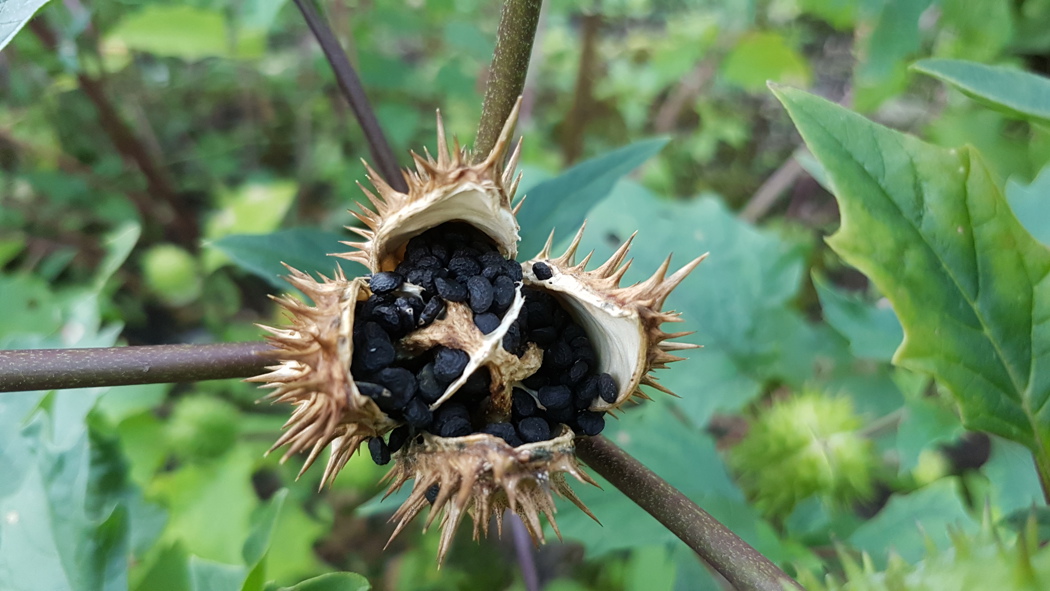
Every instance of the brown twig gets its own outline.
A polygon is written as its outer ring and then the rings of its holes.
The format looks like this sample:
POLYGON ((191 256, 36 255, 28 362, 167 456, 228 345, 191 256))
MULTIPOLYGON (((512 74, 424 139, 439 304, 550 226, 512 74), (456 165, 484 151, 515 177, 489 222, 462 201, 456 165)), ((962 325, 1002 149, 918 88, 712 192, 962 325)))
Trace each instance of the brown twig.
POLYGON ((52 349, 0 351, 0 392, 6 392, 179 382, 248 377, 262 373, 267 365, 275 362, 264 354, 272 349, 269 344, 260 342, 201 345, 171 345, 78 349, 52 349))
POLYGON ((579 437, 576 444, 577 454, 585 463, 654 517, 696 552, 740 591, 783 591, 788 588, 803 589, 798 583, 764 556, 669 484, 605 437, 579 437))
POLYGON ((602 16, 598 14, 587 14, 582 17, 580 36, 581 47, 572 105, 562 124, 562 148, 564 164, 568 166, 577 161, 583 153, 585 132, 594 103, 593 88, 599 67, 597 47, 602 24, 602 16))
MULTIPOLYGON (((120 115, 106 94, 102 82, 81 71, 76 74, 79 87, 95 108, 101 128, 123 159, 137 168, 146 180, 148 197, 144 199, 139 195, 129 194, 144 223, 164 229, 165 238, 191 249, 196 249, 199 232, 195 217, 190 214, 164 169, 151 156, 151 152, 120 115)), ((29 28, 45 47, 55 52, 58 47, 57 36, 39 16, 29 22, 29 28)))
POLYGON ((755 223, 769 211, 783 193, 792 187, 805 172, 796 157, 801 152, 805 152, 805 147, 800 147, 771 175, 762 184, 746 204, 739 214, 740 218, 751 223, 755 223))
POLYGON ((653 130, 658 134, 666 134, 674 131, 682 111, 693 104, 704 88, 716 73, 719 60, 709 58, 701 61, 674 86, 658 109, 653 119, 653 130))
POLYGON ((543 0, 505 0, 503 7, 493 57, 489 70, 482 112, 474 148, 475 155, 487 155, 495 145, 505 122, 523 91, 533 44, 543 0))
POLYGON ((357 74, 330 27, 318 14, 309 0, 294 0, 315 37, 331 67, 340 88, 355 115, 369 145, 370 151, 377 170, 387 183, 399 191, 407 192, 407 185, 398 166, 396 158, 381 128, 357 74))

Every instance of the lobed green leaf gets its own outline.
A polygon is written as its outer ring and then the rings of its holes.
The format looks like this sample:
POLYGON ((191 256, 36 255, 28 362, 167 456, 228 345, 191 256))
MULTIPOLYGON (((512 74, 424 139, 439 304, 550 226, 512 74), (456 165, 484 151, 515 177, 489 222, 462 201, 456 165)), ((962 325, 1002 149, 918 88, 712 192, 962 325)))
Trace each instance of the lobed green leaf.
POLYGON ((948 387, 959 403, 966 426, 1019 441, 1045 458, 1050 448, 1050 250, 1033 239, 1017 220, 978 154, 970 148, 946 150, 878 125, 825 100, 794 89, 774 88, 816 158, 825 166, 841 210, 841 229, 827 241, 836 252, 871 278, 892 303, 904 328, 905 338, 893 361, 901 366, 932 374, 948 387))

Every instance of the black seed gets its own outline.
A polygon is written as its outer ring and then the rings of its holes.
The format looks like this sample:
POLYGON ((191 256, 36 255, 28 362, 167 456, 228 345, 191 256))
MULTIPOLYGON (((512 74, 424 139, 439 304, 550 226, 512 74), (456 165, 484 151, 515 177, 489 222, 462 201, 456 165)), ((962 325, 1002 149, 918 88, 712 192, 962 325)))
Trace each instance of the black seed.
POLYGON ((538 372, 522 380, 522 384, 531 389, 536 390, 550 383, 550 378, 545 373, 538 372))
POLYGON ((414 264, 417 262, 423 257, 429 255, 429 249, 425 243, 425 239, 421 236, 417 236, 410 240, 406 248, 404 259, 407 262, 414 264))
POLYGON ((486 313, 484 314, 478 314, 474 319, 474 323, 483 334, 489 334, 499 327, 501 321, 500 321, 499 317, 492 313, 486 313))
POLYGON ((433 403, 437 401, 444 392, 445 388, 436 378, 434 372, 434 363, 432 362, 425 365, 419 372, 417 376, 417 380, 419 396, 427 403, 433 403))
POLYGON ((563 342, 556 342, 545 351, 544 358, 544 365, 550 364, 551 367, 557 370, 564 370, 569 368, 574 361, 572 348, 563 342))
POLYGON ((589 369, 589 366, 587 362, 582 360, 577 360, 571 367, 568 372, 568 380, 570 384, 575 385, 586 375, 589 369))
POLYGON ((360 356, 360 366, 367 373, 374 372, 392 363, 395 358, 395 351, 388 334, 377 323, 371 322, 365 325, 363 333, 364 343, 355 356, 355 362, 360 356))
POLYGON ((391 454, 392 453, 399 451, 407 441, 411 434, 411 430, 406 424, 395 429, 390 434, 387 446, 391 454))
POLYGON ((415 296, 409 296, 407 297, 398 297, 395 301, 395 307, 399 315, 401 332, 406 333, 411 332, 417 325, 420 313, 424 306, 422 299, 415 296))
POLYGON ((493 283, 493 297, 495 306, 501 311, 505 310, 510 306, 513 301, 515 293, 515 285, 512 279, 505 276, 498 276, 493 283))
POLYGON ((383 386, 374 383, 362 381, 357 381, 356 386, 361 394, 370 398, 376 399, 384 395, 384 392, 388 392, 383 386))
POLYGON ((436 257, 429 255, 420 258, 415 264, 419 268, 432 269, 436 269, 442 266, 441 261, 436 257))
POLYGON ((371 456, 374 462, 378 465, 384 465, 390 462, 390 451, 386 443, 379 437, 374 437, 369 439, 368 445, 371 456))
POLYGON ((533 272, 537 278, 542 281, 552 278, 553 274, 549 266, 542 262, 538 262, 533 265, 533 272))
POLYGON ((523 273, 521 264, 513 260, 506 260, 503 264, 504 272, 509 278, 516 282, 519 282, 523 280, 523 273))
POLYGON ((439 382, 446 384, 450 383, 458 378, 463 372, 469 361, 469 357, 467 353, 461 350, 445 348, 441 348, 435 356, 434 364, 434 375, 439 382))
POLYGON ((373 378, 377 383, 383 386, 390 392, 389 396, 383 395, 375 400, 382 410, 387 411, 402 409, 413 395, 417 387, 416 379, 410 371, 404 368, 390 367, 377 372, 373 378))
POLYGON ((414 397, 406 405, 403 412, 406 421, 409 425, 418 429, 422 429, 427 427, 433 422, 433 414, 426 403, 420 397, 414 397))
POLYGON ((477 314, 481 314, 488 310, 493 301, 493 288, 491 283, 483 277, 479 276, 473 276, 468 278, 466 284, 469 297, 469 304, 471 309, 477 314))
POLYGON ((523 443, 518 435, 513 425, 509 423, 492 423, 485 426, 481 432, 499 437, 515 448, 523 443))
POLYGON ((509 326, 507 331, 504 335, 502 341, 502 345, 505 350, 513 353, 519 350, 521 343, 521 338, 519 326, 516 322, 509 326))
MULTIPOLYGON (((445 300, 439 296, 434 296, 427 303, 420 314, 418 322, 418 327, 426 327, 440 317, 445 310, 445 300)), ((442 280, 438 278, 436 281, 442 280)))
MULTIPOLYGON (((552 326, 554 321, 552 305, 544 302, 534 301, 526 303, 530 325, 535 328, 546 327, 552 326)), ((558 336, 555 331, 554 337, 558 336)))
POLYGON ((483 267, 480 275, 486 279, 492 281, 498 277, 499 277, 503 270, 502 265, 494 265, 492 266, 483 267))
POLYGON ((614 379, 609 373, 603 373, 599 375, 598 390, 600 397, 606 402, 611 404, 615 402, 618 395, 618 389, 614 379))
POLYGON ((556 408, 551 408, 547 409, 546 414, 548 420, 556 424, 572 422, 576 415, 577 410, 570 405, 568 407, 556 408))
POLYGON ((450 254, 447 248, 444 244, 438 242, 431 245, 430 250, 432 255, 439 260, 442 265, 446 265, 449 260, 450 254))
POLYGON ((469 421, 469 410, 462 404, 450 402, 443 405, 436 411, 435 424, 446 422, 453 419, 461 419, 469 421))
POLYGON ((500 254, 497 250, 491 250, 482 253, 476 258, 482 267, 499 266, 501 267, 505 259, 500 254))
POLYGON ((580 410, 588 408, 598 396, 598 384, 599 380, 598 376, 592 375, 583 379, 576 387, 574 394, 574 406, 580 410))
POLYGON ((521 420, 517 426, 518 433, 525 442, 531 443, 550 439, 551 433, 547 421, 539 417, 529 417, 521 420))
POLYGON ((578 338, 587 336, 586 335, 582 327, 577 324, 571 324, 565 327, 561 334, 561 338, 572 346, 577 346, 572 344, 577 338, 578 338))
POLYGON ((491 374, 489 370, 482 368, 477 370, 472 374, 468 378, 458 391, 455 396, 459 401, 464 402, 476 403, 490 394, 491 374))
POLYGON ((463 255, 462 251, 457 251, 457 253, 448 263, 448 270, 459 278, 464 279, 475 276, 481 271, 481 267, 475 259, 463 255))
POLYGON ((438 484, 432 484, 426 491, 424 496, 429 503, 432 504, 435 502, 440 492, 440 488, 438 484))
POLYGON ((446 300, 452 302, 462 302, 466 301, 468 294, 467 288, 457 280, 453 279, 437 278, 434 282, 437 293, 446 300))
POLYGON ((384 294, 392 292, 400 287, 404 281, 404 277, 396 272, 380 272, 372 275, 368 285, 374 294, 384 294))
POLYGON ((398 332, 400 329, 400 317, 393 305, 384 305, 376 307, 373 311, 373 317, 378 324, 387 332, 398 332))
POLYGON ((539 401, 546 409, 561 408, 567 408, 572 406, 572 394, 570 389, 566 386, 557 385, 559 386, 545 386, 540 388, 537 393, 539 401))
POLYGON ((579 428, 578 431, 583 434, 589 436, 594 436, 599 434, 604 429, 605 423, 604 413, 588 411, 583 411, 576 416, 576 423, 579 428))
POLYGON ((412 284, 419 286, 429 291, 433 291, 434 287, 434 270, 426 268, 418 268, 418 267, 411 270, 407 273, 407 281, 412 284))
POLYGON ((518 388, 514 388, 512 392, 512 416, 516 419, 524 418, 535 415, 538 410, 537 403, 533 396, 523 389, 518 388))
MULTIPOLYGON (((552 345, 557 339, 557 330, 551 326, 542 326, 542 327, 532 329, 529 334, 529 340, 542 347, 546 347, 552 345)), ((530 320, 532 318, 530 310, 530 320)))
POLYGON ((456 417, 444 422, 437 429, 437 435, 441 437, 460 437, 469 435, 471 432, 470 422, 465 419, 456 417))

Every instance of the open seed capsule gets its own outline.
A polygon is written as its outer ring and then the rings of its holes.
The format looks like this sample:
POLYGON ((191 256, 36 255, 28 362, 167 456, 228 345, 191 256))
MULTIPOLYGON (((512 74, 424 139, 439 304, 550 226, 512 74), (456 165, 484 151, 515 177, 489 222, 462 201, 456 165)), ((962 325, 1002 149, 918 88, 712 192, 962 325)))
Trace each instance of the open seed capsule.
POLYGON ((524 266, 515 261, 519 231, 512 202, 519 177, 513 177, 517 148, 505 170, 502 163, 510 143, 516 107, 491 154, 475 165, 458 145, 450 156, 439 117, 438 158, 414 156, 418 170, 406 174, 409 192, 399 193, 369 173, 378 194, 366 192, 375 209, 355 214, 364 224, 353 252, 338 255, 365 264, 373 275, 349 281, 341 275, 318 282, 295 270, 289 280, 316 303, 311 307, 289 298, 279 300, 292 315, 292 329, 270 329, 281 364, 254 380, 276 389, 268 398, 298 406, 275 447, 288 444, 288 454, 310 448, 307 467, 330 442, 333 448, 322 482, 330 482, 365 440, 377 464, 393 461, 391 493, 414 479, 412 495, 395 515, 398 532, 428 504, 433 505, 427 524, 442 514, 439 559, 443 559, 464 513, 473 516, 475 537, 487 531, 489 518, 509 509, 519 513, 535 540, 543 539, 538 515, 544 514, 555 529, 553 494, 565 496, 587 511, 564 481, 564 474, 594 484, 576 463, 573 438, 601 433, 606 412, 617 408, 647 385, 664 390, 649 373, 679 358, 671 352, 693 346, 669 341, 686 333, 664 333, 660 324, 679 318, 661 309, 668 294, 702 260, 702 256, 668 277, 666 263, 647 281, 621 289, 629 240, 604 264, 590 271, 574 260, 583 229, 563 256, 551 257, 550 245, 524 266))

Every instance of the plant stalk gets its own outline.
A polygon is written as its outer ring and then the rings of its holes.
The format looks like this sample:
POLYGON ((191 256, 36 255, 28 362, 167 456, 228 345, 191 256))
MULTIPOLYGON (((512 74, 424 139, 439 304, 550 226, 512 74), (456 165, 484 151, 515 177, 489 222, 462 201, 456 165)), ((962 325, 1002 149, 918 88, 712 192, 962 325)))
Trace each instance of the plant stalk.
POLYGON ((493 57, 489 70, 481 117, 474 147, 474 155, 484 155, 489 153, 495 145, 506 120, 523 90, 543 0, 506 0, 503 5, 493 57))
POLYGON ((377 119, 358 76, 330 27, 317 13, 310 0, 294 0, 308 26, 318 42, 332 69, 340 89, 350 106, 367 140, 377 171, 389 185, 401 192, 408 192, 407 183, 402 175, 395 156, 377 119))
POLYGON ((273 348, 265 342, 247 342, 200 345, 168 345, 80 349, 0 350, 0 392, 26 391, 179 382, 248 377, 262 373, 267 365, 275 364, 274 358, 264 355, 273 348))
POLYGON ((1035 466, 1040 482, 1045 502, 1050 506, 1050 457, 1044 452, 1038 451, 1033 453, 1033 458, 1035 466))
MULTIPOLYGON (((147 227, 161 227, 166 239, 196 251, 200 231, 190 208, 180 195, 163 165, 156 161, 148 147, 120 114, 104 89, 103 81, 81 71, 76 73, 79 88, 93 105, 101 128, 124 161, 138 169, 146 182, 146 192, 135 191, 126 193, 147 227)), ((29 21, 28 28, 47 49, 57 52, 59 41, 54 32, 41 17, 29 21)))
POLYGON ((577 454, 584 462, 654 517, 690 547, 740 591, 783 591, 788 588, 803 589, 798 583, 763 555, 690 500, 683 494, 605 437, 597 436, 576 439, 577 454))

